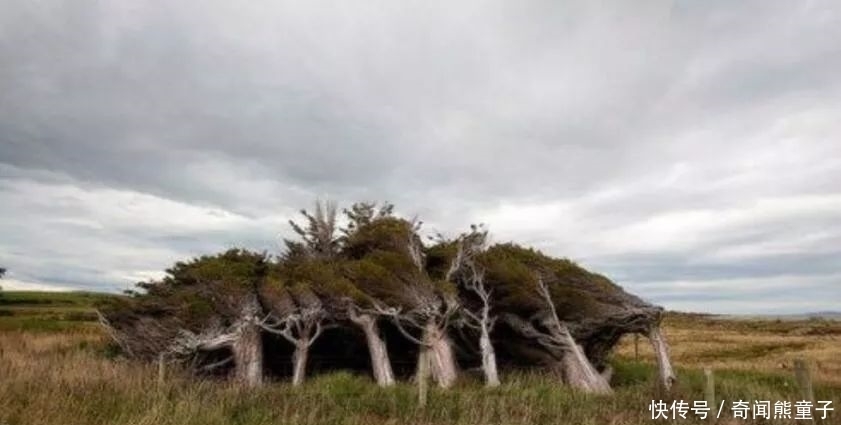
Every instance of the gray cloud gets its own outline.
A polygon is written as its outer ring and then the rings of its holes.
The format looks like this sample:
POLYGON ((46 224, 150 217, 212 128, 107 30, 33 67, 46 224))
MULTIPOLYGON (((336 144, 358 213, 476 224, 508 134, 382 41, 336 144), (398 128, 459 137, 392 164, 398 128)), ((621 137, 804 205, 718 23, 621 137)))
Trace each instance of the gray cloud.
POLYGON ((249 2, 108 3, 89 1, 3 3, 0 11, 0 260, 11 270, 8 285, 116 290, 157 272, 176 259, 237 245, 276 251, 286 220, 315 198, 392 200, 405 214, 419 214, 431 229, 453 233, 471 222, 488 222, 497 240, 516 239, 580 261, 656 301, 675 308, 723 311, 809 310, 841 300, 841 221, 840 163, 841 109, 841 8, 829 1, 791 2, 649 1, 626 6, 601 2, 366 2, 249 2), (749 303, 727 281, 757 287, 749 303), (719 285, 715 304, 701 296, 710 285, 719 285), (764 293, 763 280, 783 282, 771 293, 764 293))

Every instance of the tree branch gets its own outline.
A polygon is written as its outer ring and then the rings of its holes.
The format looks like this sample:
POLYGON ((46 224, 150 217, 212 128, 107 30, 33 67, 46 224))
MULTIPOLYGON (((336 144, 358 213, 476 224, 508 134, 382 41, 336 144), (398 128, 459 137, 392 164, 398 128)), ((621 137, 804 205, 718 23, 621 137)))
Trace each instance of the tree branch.
POLYGON ((202 366, 201 369, 202 370, 206 371, 214 369, 225 365, 233 360, 233 356, 230 356, 222 360, 206 365, 202 366))

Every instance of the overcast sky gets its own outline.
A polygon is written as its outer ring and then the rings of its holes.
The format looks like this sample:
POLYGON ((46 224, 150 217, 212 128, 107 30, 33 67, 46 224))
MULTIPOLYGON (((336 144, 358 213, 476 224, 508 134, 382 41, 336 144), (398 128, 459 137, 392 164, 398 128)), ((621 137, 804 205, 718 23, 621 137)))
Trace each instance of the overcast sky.
POLYGON ((673 309, 716 312, 782 313, 841 309, 841 3, 834 1, 753 1, 711 0, 614 2, 574 1, 181 1, 1 0, 0 5, 0 264, 9 269, 4 288, 118 291, 157 274, 174 261, 235 246, 279 252, 279 238, 290 233, 286 221, 317 198, 393 201, 402 215, 422 217, 427 231, 458 232, 475 222, 487 222, 495 241, 515 240, 580 262, 649 300, 673 309))

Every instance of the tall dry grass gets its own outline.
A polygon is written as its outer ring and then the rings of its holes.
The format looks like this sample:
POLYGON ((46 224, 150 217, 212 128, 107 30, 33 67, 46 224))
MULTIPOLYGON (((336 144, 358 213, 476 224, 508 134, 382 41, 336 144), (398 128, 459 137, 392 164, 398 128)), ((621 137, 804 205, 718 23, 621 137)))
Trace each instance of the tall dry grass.
MULTIPOLYGON (((789 376, 792 372, 794 359, 803 358, 811 365, 814 381, 841 387, 841 321, 819 320, 728 320, 680 315, 669 315, 663 326, 671 344, 671 354, 674 362, 684 367, 695 368, 711 367, 718 370, 750 371, 783 376, 789 376)), ((621 358, 634 359, 634 338, 628 334, 621 342, 616 352, 621 358)), ((639 356, 642 361, 654 362, 654 350, 643 340, 639 340, 639 356)))
MULTIPOLYGON (((681 382, 670 397, 656 393, 651 364, 617 361, 614 383, 617 393, 610 397, 589 396, 563 388, 551 377, 525 373, 506 373, 502 388, 489 390, 468 379, 448 391, 433 390, 427 408, 418 409, 414 386, 404 383, 390 389, 379 389, 367 377, 341 373, 314 377, 301 388, 294 388, 285 383, 272 383, 258 390, 245 389, 220 380, 197 380, 180 373, 172 373, 163 386, 158 387, 156 367, 119 359, 109 359, 103 351, 104 338, 94 327, 62 332, 7 331, 0 333, 0 425, 147 424, 249 424, 540 424, 559 423, 582 424, 640 424, 652 422, 647 407, 653 398, 701 400, 703 384, 701 376, 696 370, 679 369, 681 382)), ((744 399, 795 400, 797 392, 792 378, 781 375, 734 371, 718 375, 720 397, 729 400, 744 399)), ((818 397, 832 398, 837 406, 841 388, 829 384, 818 384, 818 397)), ((825 423, 841 423, 840 414, 825 423)), ((682 419, 681 423, 700 423, 682 419)))

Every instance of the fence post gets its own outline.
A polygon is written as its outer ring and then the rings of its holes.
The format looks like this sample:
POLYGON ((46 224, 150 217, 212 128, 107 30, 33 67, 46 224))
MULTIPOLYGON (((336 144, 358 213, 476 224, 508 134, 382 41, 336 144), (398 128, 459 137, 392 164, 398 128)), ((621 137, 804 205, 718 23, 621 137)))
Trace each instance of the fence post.
POLYGON ((418 399, 419 407, 423 408, 427 405, 428 389, 429 367, 429 357, 428 351, 425 347, 421 346, 419 355, 417 375, 418 391, 418 399))
POLYGON ((709 366, 704 368, 705 385, 704 392, 705 398, 710 409, 709 418, 711 422, 715 422, 717 412, 717 408, 715 396, 715 381, 713 371, 709 366))
POLYGON ((814 402, 814 396, 813 392, 811 375, 809 367, 806 361, 799 358, 794 361, 795 371, 795 375, 802 400, 810 401, 814 402))
POLYGON ((160 353, 158 359, 158 386, 162 388, 165 382, 166 372, 166 368, 165 357, 163 353, 160 353))

